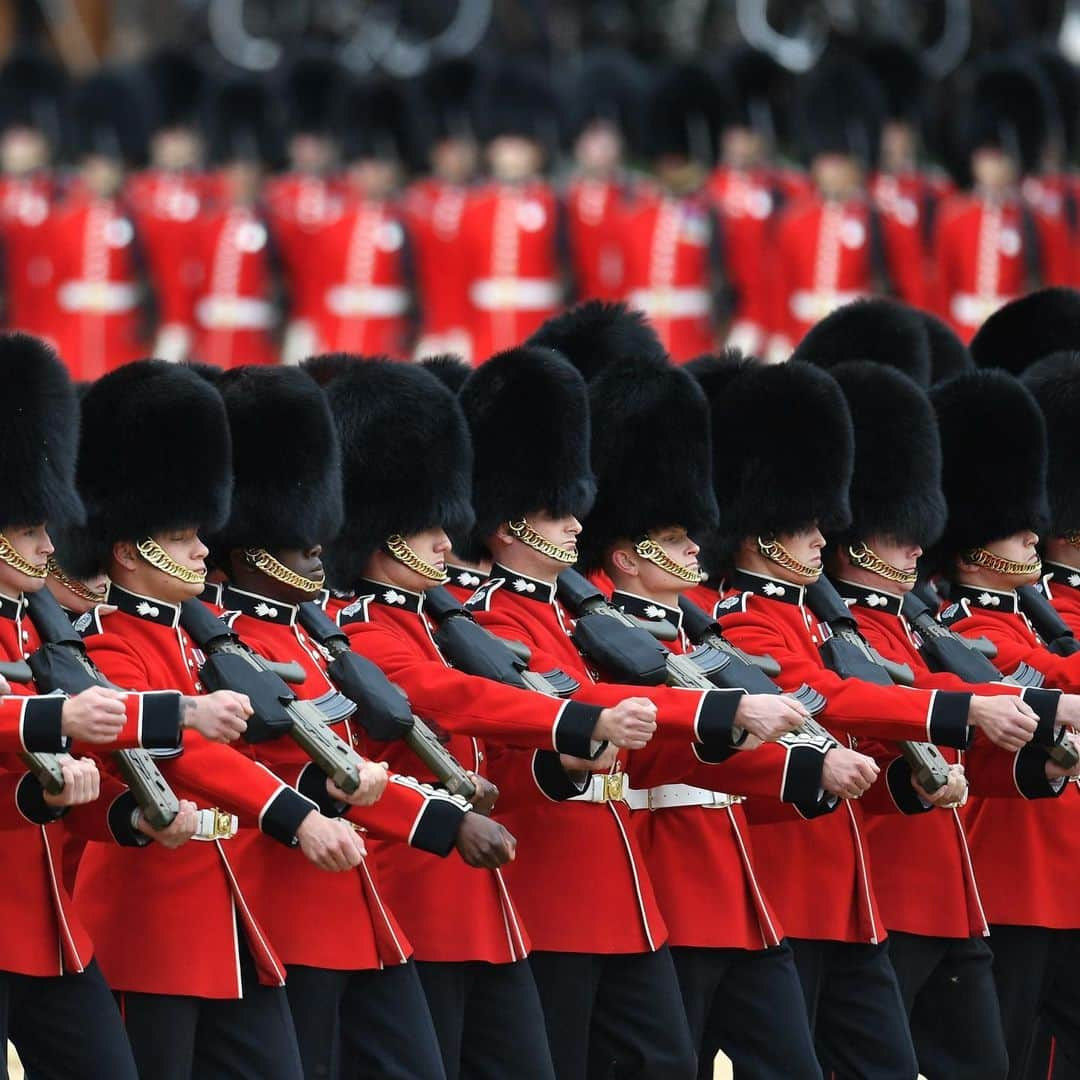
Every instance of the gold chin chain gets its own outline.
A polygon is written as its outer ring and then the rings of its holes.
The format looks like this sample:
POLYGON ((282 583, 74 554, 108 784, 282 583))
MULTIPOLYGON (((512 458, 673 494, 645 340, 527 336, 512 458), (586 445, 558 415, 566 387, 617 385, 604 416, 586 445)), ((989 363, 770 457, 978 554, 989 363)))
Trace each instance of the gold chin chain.
POLYGON ((815 580, 821 576, 823 568, 810 566, 799 561, 793 556, 774 538, 764 539, 758 536, 757 545, 761 554, 778 565, 804 577, 815 580))
POLYGON ((153 539, 147 538, 136 545, 137 552, 151 565, 162 572, 187 584, 205 584, 206 576, 205 569, 201 571, 192 570, 180 564, 174 559, 153 539))
POLYGON ((54 558, 50 556, 46 565, 46 572, 66 589, 83 600, 95 604, 100 604, 105 602, 107 595, 107 590, 103 590, 99 593, 94 591, 84 582, 69 576, 59 565, 54 558))
POLYGON ((245 549, 244 555, 249 565, 277 581, 307 594, 312 595, 320 591, 324 584, 324 576, 314 579, 306 577, 288 568, 264 549, 245 549))
POLYGON ((915 584, 918 577, 917 573, 902 570, 885 561, 864 543, 854 546, 849 546, 849 556, 853 564, 876 574, 890 581, 902 584, 915 584))
POLYGON ((46 578, 48 574, 47 566, 38 566, 30 562, 15 549, 4 534, 0 532, 0 559, 18 572, 28 577, 40 580, 46 578))
POLYGON ((683 566, 673 560, 656 541, 649 537, 644 537, 635 544, 635 552, 640 556, 653 563, 661 569, 682 581, 695 585, 699 584, 702 580, 702 575, 699 569, 683 566))
POLYGON ((578 557, 576 552, 556 545, 542 536, 529 525, 526 518, 507 522, 508 531, 516 538, 540 553, 567 565, 575 564, 578 557))
POLYGON ((1074 547, 1080 548, 1080 531, 1068 531, 1063 534, 1066 541, 1074 547))
POLYGON ((1037 557, 1029 563, 1021 563, 1006 559, 981 547, 964 553, 963 557, 966 561, 978 566, 1009 576, 1023 576, 1038 575, 1042 568, 1041 560, 1037 557))
POLYGON ((386 547, 390 554, 405 566, 431 581, 440 584, 447 582, 449 578, 444 571, 422 559, 408 544, 400 534, 393 534, 386 541, 386 547))

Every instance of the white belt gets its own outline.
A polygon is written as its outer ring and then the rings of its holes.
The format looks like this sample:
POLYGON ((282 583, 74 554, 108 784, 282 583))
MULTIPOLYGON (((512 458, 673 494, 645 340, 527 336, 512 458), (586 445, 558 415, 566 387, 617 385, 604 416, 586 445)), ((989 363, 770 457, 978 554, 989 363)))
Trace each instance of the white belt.
POLYGON ((198 827, 192 839, 203 841, 215 841, 221 839, 228 839, 234 836, 238 830, 238 820, 236 816, 215 808, 210 809, 201 809, 197 811, 198 821, 198 827))
POLYGON ((673 784, 644 789, 627 789, 625 797, 626 804, 633 810, 649 810, 653 811, 666 808, 693 806, 721 809, 726 808, 743 801, 743 797, 713 791, 703 788, 679 784, 673 784))
POLYGON ((625 782, 626 778, 623 772, 607 774, 593 774, 586 789, 582 794, 572 797, 565 801, 577 801, 593 803, 602 803, 625 800, 628 789, 625 782))
POLYGON ((850 290, 840 291, 828 290, 824 291, 796 290, 790 297, 790 310, 795 317, 802 322, 816 322, 838 308, 866 295, 863 290, 850 290))
POLYGON ((988 317, 1005 304, 1015 298, 1011 296, 981 296, 971 293, 955 293, 950 300, 950 311, 955 321, 963 325, 975 327, 980 326, 988 317))
POLYGON ((632 290, 629 299, 629 306, 642 310, 646 315, 653 317, 678 318, 698 317, 710 315, 712 300, 709 290, 699 287, 661 287, 659 288, 645 288, 632 290))
POLYGON ((97 282, 81 280, 69 280, 58 289, 58 302, 63 310, 77 312, 95 312, 106 314, 126 312, 136 307, 138 302, 138 289, 133 283, 97 282))
POLYGON ((479 279, 469 285, 470 300, 478 309, 486 311, 505 310, 539 311, 557 307, 562 303, 562 288, 557 280, 545 278, 526 278, 507 277, 479 279))
POLYGON ((408 310, 409 294, 405 289, 387 286, 363 286, 337 285, 327 290, 325 296, 327 306, 333 314, 343 318, 360 316, 377 317, 395 317, 404 314, 408 310))
POLYGON ((264 300, 223 295, 210 295, 200 300, 196 306, 196 317, 200 325, 208 329, 264 329, 272 327, 276 321, 276 313, 273 305, 264 300))

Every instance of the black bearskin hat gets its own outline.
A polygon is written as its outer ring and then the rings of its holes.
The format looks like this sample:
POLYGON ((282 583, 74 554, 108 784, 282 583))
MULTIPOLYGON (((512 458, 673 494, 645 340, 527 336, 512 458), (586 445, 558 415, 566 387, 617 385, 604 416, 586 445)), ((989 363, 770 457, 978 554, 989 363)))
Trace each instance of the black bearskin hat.
POLYGON ((153 94, 153 114, 151 127, 154 132, 172 128, 195 127, 199 124, 202 101, 206 86, 206 72, 189 51, 163 47, 153 54, 145 65, 144 70, 153 94))
POLYGON ((979 368, 998 367, 1019 374, 1035 361, 1056 352, 1080 349, 1080 290, 1063 287, 1053 287, 1039 290, 1006 304, 985 321, 971 342, 970 350, 976 364, 979 368))
POLYGON ((560 124, 558 104, 550 78, 544 66, 529 58, 506 57, 482 72, 477 83, 474 108, 481 140, 485 143, 505 134, 526 137, 550 149, 558 143, 560 124))
POLYGON ((456 354, 442 354, 424 358, 420 361, 421 365, 442 382, 452 393, 457 394, 474 369, 466 361, 456 354))
POLYGON ((1075 64, 1053 46, 1043 45, 1034 51, 1033 58, 1053 95, 1055 107, 1053 113, 1051 129, 1060 143, 1060 149, 1067 158, 1071 158, 1076 150, 1080 126, 1080 72, 1075 64))
POLYGON ((261 80, 241 76, 217 86, 209 101, 208 132, 209 157, 217 164, 241 161, 251 161, 274 165, 281 160, 281 149, 278 137, 280 126, 272 97, 261 80))
POLYGON ((904 373, 876 363, 851 363, 838 366, 832 372, 847 400, 851 414, 855 441, 855 460, 850 492, 852 523, 842 536, 829 539, 846 544, 881 536, 927 548, 939 538, 945 524, 946 508, 941 485, 941 447, 934 410, 924 390, 904 373))
POLYGON ((308 54, 297 58, 286 73, 284 90, 285 104, 285 127, 290 134, 335 134, 338 127, 341 102, 343 72, 336 61, 329 55, 308 54))
POLYGON ((696 65, 683 64, 669 69, 660 75, 654 86, 645 111, 646 120, 645 137, 649 157, 653 160, 668 156, 693 160, 710 167, 716 159, 718 131, 723 109, 720 87, 707 71, 696 65))
POLYGON ((752 47, 742 45, 735 48, 724 59, 722 73, 723 81, 729 89, 731 109, 724 126, 739 126, 749 128, 768 138, 771 143, 785 135, 785 130, 777 130, 787 122, 791 110, 789 101, 790 79, 788 72, 767 53, 752 47))
POLYGON ((79 409, 76 391, 59 356, 40 339, 21 333, 0 334, 0 378, 5 389, 5 419, 0 428, 0 460, 4 461, 5 480, 0 491, 0 527, 46 523, 58 530, 84 522, 85 513, 74 483, 79 424, 79 409))
POLYGON ((150 117, 146 101, 137 91, 135 80, 113 71, 103 70, 86 79, 74 89, 71 102, 69 127, 74 155, 79 159, 96 153, 132 166, 144 160, 150 117))
POLYGON ((471 451, 466 423, 454 395, 422 366, 379 359, 358 363, 331 381, 326 390, 339 436, 343 466, 345 522, 336 542, 330 545, 324 555, 328 581, 336 588, 347 589, 355 583, 373 553, 394 533, 406 536, 439 526, 452 534, 467 532, 473 521, 470 499, 471 451))
POLYGON ((590 427, 587 391, 581 375, 556 351, 526 346, 498 354, 471 374, 459 396, 472 436, 474 451, 473 500, 476 516, 475 528, 467 541, 455 536, 455 549, 470 561, 487 556, 483 541, 501 524, 543 509, 556 517, 571 514, 581 519, 590 511, 597 489, 590 465, 590 427))
POLYGON ((623 303, 589 300, 547 320, 527 341, 527 345, 556 350, 573 364, 588 382, 607 365, 629 359, 650 359, 660 363, 667 363, 667 354, 655 331, 643 313, 629 308, 623 303))
POLYGON ((927 312, 919 312, 926 332, 930 351, 931 367, 931 385, 935 385, 955 375, 972 370, 974 366, 974 362, 967 347, 949 326, 935 316, 927 312))
POLYGON ((77 484, 87 510, 86 531, 73 536, 67 571, 79 578, 91 577, 108 567, 112 544, 120 540, 139 540, 169 529, 197 526, 206 534, 217 532, 228 518, 232 483, 231 445, 225 407, 218 391, 198 373, 186 367, 159 360, 144 360, 124 365, 95 382, 83 397, 77 484))
POLYGON ((885 101, 880 85, 871 72, 856 58, 840 53, 825 56, 801 81, 797 100, 801 103, 800 128, 805 159, 809 162, 817 156, 832 153, 849 155, 871 168, 877 161, 880 130, 885 110, 885 101))
POLYGON ((860 50, 861 58, 878 79, 884 96, 886 116, 891 119, 917 123, 928 83, 928 72, 920 54, 913 48, 895 38, 878 38, 868 41, 860 50))
POLYGON ((711 398, 714 475, 720 494, 720 533, 732 549, 744 538, 792 533, 816 524, 824 533, 841 533, 850 523, 849 488, 853 465, 853 437, 851 419, 844 394, 831 374, 806 364, 765 365, 753 360, 738 361, 738 371, 715 398, 711 398))
POLYGON ((299 364, 317 384, 325 389, 332 380, 352 369, 356 364, 364 362, 368 359, 358 354, 340 353, 334 353, 322 354, 307 358, 299 364))
POLYGON ((983 370, 960 375, 932 389, 931 394, 938 420, 943 454, 943 486, 948 506, 948 519, 944 535, 935 553, 938 569, 947 570, 951 558, 1029 528, 1041 533, 1048 521, 1046 482, 1047 458, 1046 426, 1036 400, 1017 378, 1003 371, 983 370))
POLYGON ((1080 426, 1076 423, 1080 413, 1080 350, 1053 354, 1038 361, 1023 374, 1022 381, 1032 393, 1041 408, 1047 428, 1048 450, 1047 484, 1050 514, 1049 534, 1057 536, 1080 530, 1080 480, 1077 475, 1077 464, 1080 459, 1080 426))
POLYGON ((478 73, 477 65, 470 59, 462 57, 443 60, 432 65, 422 74, 415 85, 414 124, 418 146, 428 154, 436 144, 445 139, 458 139, 473 140, 476 136, 475 96, 478 73))
POLYGON ((346 161, 369 159, 396 161, 408 166, 412 159, 413 141, 411 134, 408 105, 402 88, 391 79, 379 77, 355 81, 344 93, 341 109, 342 139, 343 156, 346 161))
POLYGON ((804 361, 829 370, 844 362, 871 361, 898 369, 908 375, 923 387, 929 386, 931 377, 931 355, 926 330, 918 311, 894 300, 879 298, 853 301, 832 312, 809 330, 792 355, 791 361, 804 361))
POLYGON ((640 145, 647 86, 646 76, 641 66, 629 53, 609 48, 600 48, 586 55, 572 83, 568 100, 568 136, 575 141, 592 123, 603 122, 609 124, 621 133, 628 147, 635 148, 640 145))
POLYGON ((608 546, 618 539, 638 540, 652 528, 681 524, 695 539, 708 537, 717 524, 718 512, 713 486, 708 401, 693 375, 678 367, 645 359, 609 366, 589 384, 592 437, 591 459, 598 486, 596 501, 581 533, 579 564, 586 570, 598 567, 608 546))
POLYGON ((64 126, 62 117, 66 78, 64 70, 48 57, 34 51, 17 49, 0 69, 0 131, 16 127, 26 127, 41 131, 55 147, 61 142, 64 126))
POLYGON ((223 557, 233 548, 306 549, 334 540, 342 523, 341 463, 336 430, 324 392, 305 371, 294 367, 248 366, 223 373, 218 386, 227 410, 233 450, 233 495, 229 519, 213 539, 218 565, 224 565, 223 557))

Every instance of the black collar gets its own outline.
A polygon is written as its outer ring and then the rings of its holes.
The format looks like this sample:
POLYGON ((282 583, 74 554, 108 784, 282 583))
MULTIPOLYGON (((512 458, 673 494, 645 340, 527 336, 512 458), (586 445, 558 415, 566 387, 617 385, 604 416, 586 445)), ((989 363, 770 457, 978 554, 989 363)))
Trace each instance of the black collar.
POLYGON ((0 618, 12 620, 19 618, 26 604, 25 596, 21 594, 17 599, 8 596, 0 593, 0 618))
POLYGON ((222 606, 222 594, 224 586, 218 582, 211 582, 207 581, 202 592, 198 597, 202 602, 220 607, 222 606))
POLYGON ((1019 613, 1018 597, 1015 591, 1001 591, 983 588, 978 588, 953 582, 950 592, 950 602, 957 603, 963 600, 967 600, 971 606, 980 609, 1008 613, 1019 613))
POLYGON ((493 567, 489 580, 500 579, 504 580, 506 589, 512 593, 543 604, 549 604, 554 600, 556 592, 556 584, 539 580, 509 569, 501 564, 496 563, 493 567))
POLYGON ((120 611, 163 626, 175 627, 179 624, 180 606, 156 599, 147 597, 127 591, 113 582, 110 582, 105 603, 114 606, 120 611))
POLYGON ((227 611, 238 611, 243 614, 260 620, 281 625, 294 625, 298 609, 296 605, 285 603, 239 589, 228 583, 221 591, 220 605, 227 611))
POLYGON ((451 580, 447 583, 461 588, 476 589, 488 580, 488 575, 476 569, 446 563, 445 572, 451 580))
POLYGON ((803 586, 736 568, 730 584, 732 588, 741 592, 749 592, 764 598, 796 606, 803 606, 805 590, 803 586))
POLYGON ((1049 562, 1044 564, 1045 575, 1044 582, 1048 577, 1053 586, 1062 586, 1080 589, 1080 569, 1062 564, 1049 562))
POLYGON ((901 612, 903 597, 899 595, 880 590, 871 589, 842 579, 834 579, 836 589, 849 606, 866 608, 872 610, 883 611, 895 616, 899 616, 901 612))
POLYGON ((369 596, 373 602, 395 609, 408 611, 418 615, 423 607, 423 594, 374 581, 363 579, 356 584, 355 592, 358 600, 369 596))
POLYGON ((678 607, 670 607, 632 593, 617 590, 612 594, 611 603, 625 613, 647 622, 659 622, 666 621, 675 627, 678 632, 682 626, 682 610, 678 607))

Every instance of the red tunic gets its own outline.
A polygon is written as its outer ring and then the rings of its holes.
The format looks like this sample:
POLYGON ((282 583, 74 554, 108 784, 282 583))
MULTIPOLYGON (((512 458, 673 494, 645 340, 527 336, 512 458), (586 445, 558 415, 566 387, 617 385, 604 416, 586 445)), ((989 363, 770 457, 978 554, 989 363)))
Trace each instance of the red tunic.
POLYGON ((881 224, 885 255, 890 283, 899 299, 916 307, 928 307, 932 296, 932 264, 928 223, 934 211, 937 194, 935 185, 931 178, 920 172, 911 171, 898 174, 878 173, 870 182, 870 193, 881 224))
POLYGON ((1070 221, 1070 213, 1075 213, 1076 207, 1071 190, 1073 179, 1068 173, 1026 177, 1021 186, 1022 197, 1034 212, 1043 272, 1042 285, 1077 285, 1077 253, 1079 236, 1075 220, 1070 221))
POLYGON ((566 193, 567 230, 576 297, 580 300, 597 299, 613 301, 622 297, 624 269, 623 240, 620 226, 623 210, 628 197, 623 184, 619 181, 582 178, 571 181, 566 193))
POLYGON ((469 195, 461 225, 459 252, 468 280, 468 329, 472 343, 472 363, 480 364, 495 354, 518 345, 559 309, 563 300, 558 238, 560 209, 554 190, 545 182, 537 180, 518 186, 489 183, 469 195))
POLYGON ((674 198, 654 188, 643 189, 627 207, 620 222, 624 256, 624 297, 631 307, 644 311, 674 361, 685 362, 716 347, 712 291, 713 279, 714 223, 705 193, 687 198, 674 198))
POLYGON ((39 335, 51 333, 56 327, 55 267, 50 232, 57 194, 54 179, 44 173, 25 177, 6 177, 0 180, 0 241, 3 251, 3 281, 6 328, 39 335))

